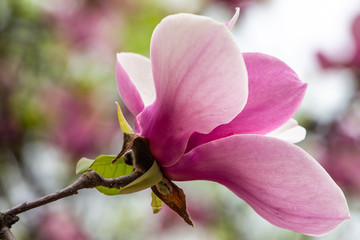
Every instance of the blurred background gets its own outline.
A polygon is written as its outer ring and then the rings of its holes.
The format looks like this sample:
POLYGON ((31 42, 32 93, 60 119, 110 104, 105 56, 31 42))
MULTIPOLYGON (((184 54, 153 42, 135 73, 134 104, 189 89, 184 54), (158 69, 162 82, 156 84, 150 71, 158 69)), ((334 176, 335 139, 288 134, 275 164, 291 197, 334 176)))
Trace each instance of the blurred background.
MULTIPOLYGON (((221 22, 227 22, 232 16, 237 6, 241 6, 241 15, 233 33, 243 52, 256 51, 272 55, 284 61, 295 70, 303 81, 309 83, 304 103, 295 117, 307 130, 307 138, 299 144, 319 161, 344 191, 348 201, 352 217, 328 235, 317 239, 341 239, 356 240, 360 235, 360 13, 360 0, 353 0, 188 0, 0 0, 0 211, 20 203, 57 191, 75 180, 75 164, 82 156, 93 158, 102 154, 118 154, 122 143, 122 134, 118 124, 114 101, 121 101, 117 92, 115 76, 115 61, 117 52, 134 52, 149 56, 149 45, 152 31, 162 18, 172 13, 187 12, 209 16, 221 22)), ((132 239, 219 239, 223 240, 244 239, 315 239, 273 226, 261 218, 246 204, 223 186, 207 182, 177 183, 186 193, 190 213, 195 223, 195 228, 191 228, 178 217, 166 208, 156 215, 152 215, 150 191, 144 191, 127 196, 106 197, 95 190, 82 190, 79 195, 62 200, 20 215, 21 220, 11 228, 17 239, 63 240, 132 239)), ((126 113, 130 122, 133 117, 126 113)))

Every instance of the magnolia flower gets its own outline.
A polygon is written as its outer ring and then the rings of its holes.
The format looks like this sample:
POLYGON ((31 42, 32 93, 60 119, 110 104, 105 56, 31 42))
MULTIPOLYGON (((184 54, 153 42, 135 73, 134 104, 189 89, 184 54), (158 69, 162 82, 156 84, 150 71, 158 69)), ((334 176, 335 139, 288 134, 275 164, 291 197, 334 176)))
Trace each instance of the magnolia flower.
POLYGON ((185 14, 172 15, 163 19, 153 32, 151 43, 150 59, 133 53, 121 53, 117 55, 116 73, 119 92, 125 104, 136 118, 135 133, 149 139, 151 153, 156 160, 165 176, 174 181, 206 180, 214 181, 224 185, 245 201, 261 216, 276 226, 311 235, 322 235, 332 230, 350 216, 344 194, 317 161, 300 148, 289 142, 276 138, 279 133, 272 132, 285 124, 280 135, 286 136, 285 132, 294 129, 298 136, 289 140, 296 141, 302 138, 302 132, 291 118, 299 107, 306 89, 306 84, 301 82, 296 74, 286 64, 275 58, 261 53, 241 53, 230 31, 238 16, 238 12, 228 24, 219 23, 207 17, 185 14))

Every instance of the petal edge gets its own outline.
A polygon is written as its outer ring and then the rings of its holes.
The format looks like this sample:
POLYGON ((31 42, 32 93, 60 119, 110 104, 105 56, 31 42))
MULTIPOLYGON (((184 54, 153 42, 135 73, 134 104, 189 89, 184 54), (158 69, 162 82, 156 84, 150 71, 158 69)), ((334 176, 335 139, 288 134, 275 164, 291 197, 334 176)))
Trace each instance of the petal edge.
POLYGON ((118 90, 121 97, 124 103, 134 116, 137 116, 144 108, 146 106, 150 105, 155 99, 155 90, 152 76, 150 60, 142 55, 131 53, 118 53, 117 56, 116 71, 116 75, 118 90))
POLYGON ((300 148, 292 144, 270 137, 258 135, 236 135, 204 144, 195 148, 186 154, 177 164, 165 169, 165 174, 172 179, 181 181, 188 180, 209 180, 223 184, 245 201, 260 215, 271 223, 277 226, 310 235, 322 235, 331 231, 349 217, 349 212, 345 198, 341 190, 330 177, 317 161, 300 148))

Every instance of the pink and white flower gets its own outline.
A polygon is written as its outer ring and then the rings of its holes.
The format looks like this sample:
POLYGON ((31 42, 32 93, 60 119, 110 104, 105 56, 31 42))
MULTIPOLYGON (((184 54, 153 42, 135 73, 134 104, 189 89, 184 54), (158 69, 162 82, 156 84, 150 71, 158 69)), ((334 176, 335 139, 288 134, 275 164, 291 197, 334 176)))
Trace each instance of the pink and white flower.
POLYGON ((300 148, 290 142, 300 141, 304 136, 304 132, 291 118, 297 110, 305 94, 306 86, 286 64, 271 56, 260 53, 242 53, 227 26, 231 27, 236 20, 238 12, 226 26, 207 17, 185 14, 172 15, 164 18, 154 31, 151 42, 150 59, 131 53, 118 53, 116 70, 119 93, 128 109, 136 116, 136 134, 149 138, 151 153, 161 167, 162 171, 169 179, 177 181, 204 180, 214 181, 224 185, 249 204, 257 213, 276 226, 311 235, 322 235, 332 230, 350 216, 344 194, 317 161, 300 148), (272 136, 282 135, 294 128, 296 136, 288 142, 272 136))

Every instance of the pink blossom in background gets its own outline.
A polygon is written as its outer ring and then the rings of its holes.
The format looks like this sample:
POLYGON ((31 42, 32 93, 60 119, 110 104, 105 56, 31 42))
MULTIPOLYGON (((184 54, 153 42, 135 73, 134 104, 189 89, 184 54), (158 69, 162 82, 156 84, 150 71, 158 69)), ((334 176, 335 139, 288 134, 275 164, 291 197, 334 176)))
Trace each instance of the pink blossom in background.
POLYGON ((90 49, 92 50, 97 49, 99 54, 104 54, 100 52, 108 53, 114 49, 116 45, 113 41, 113 36, 108 26, 118 26, 120 22, 119 11, 115 14, 113 9, 117 9, 116 1, 108 0, 88 0, 82 1, 74 0, 61 0, 52 5, 52 8, 48 9, 49 18, 55 21, 56 30, 60 31, 59 37, 61 38, 65 37, 74 49, 90 49))
POLYGON ((70 214, 64 210, 62 211, 51 211, 47 212, 41 217, 39 225, 40 225, 40 230, 39 234, 43 239, 50 240, 86 240, 90 239, 84 232, 81 227, 79 223, 74 220, 70 214))
MULTIPOLYGON (((276 137, 299 127, 292 118, 300 105, 307 87, 286 64, 271 56, 260 53, 246 53, 242 54, 228 27, 209 18, 188 14, 179 14, 166 17, 154 30, 151 41, 150 59, 131 53, 121 53, 117 55, 117 66, 116 70, 119 93, 128 108, 136 118, 136 134, 149 138, 151 152, 160 165, 164 174, 169 178, 176 181, 207 180, 223 184, 245 201, 261 216, 276 226, 311 235, 322 235, 332 230, 350 216, 345 198, 340 189, 314 158, 292 143, 303 139, 303 131, 294 131, 296 136, 285 141, 276 137)), ((237 18, 238 12, 227 25, 232 27, 237 18)))
POLYGON ((325 53, 319 52, 317 55, 319 61, 324 68, 341 68, 345 67, 352 68, 360 72, 360 19, 360 13, 354 20, 352 27, 352 34, 354 42, 355 47, 353 52, 351 56, 345 56, 345 57, 349 58, 345 60, 334 59, 327 57, 325 53))
POLYGON ((325 139, 326 139, 325 151, 320 162, 338 184, 343 188, 352 193, 359 194, 360 188, 360 137, 359 116, 352 115, 352 116, 349 115, 342 118, 341 121, 334 123, 325 139))
POLYGON ((11 99, 15 91, 17 91, 17 82, 11 78, 11 74, 6 70, 10 68, 11 64, 7 63, 4 61, 0 60, 0 146, 5 146, 5 148, 9 148, 11 145, 18 146, 22 135, 22 127, 20 121, 14 116, 14 112, 11 106, 11 99))
MULTIPOLYGON (((349 104, 348 109, 342 116, 338 116, 338 120, 332 123, 328 134, 324 136, 324 154, 320 161, 323 166, 340 186, 353 193, 359 192, 360 188, 360 132, 359 123, 360 117, 357 108, 358 108, 359 96, 354 96, 349 104)), ((318 59, 324 68, 349 68, 355 73, 358 82, 360 79, 360 14, 355 17, 351 28, 354 44, 354 49, 351 56, 344 60, 332 59, 322 53, 318 53, 318 59)))
POLYGON ((47 99, 42 104, 43 108, 47 115, 49 122, 49 133, 51 141, 72 155, 75 161, 84 156, 92 156, 107 148, 112 139, 114 132, 118 127, 115 123, 106 120, 111 118, 105 110, 97 106, 91 91, 87 93, 68 88, 53 85, 45 89, 43 99, 47 99))
MULTIPOLYGON (((207 199, 200 198, 195 200, 194 198, 187 198, 188 211, 191 218, 195 223, 196 221, 196 226, 210 226, 215 224, 219 219, 219 210, 216 203, 212 202, 207 199)), ((164 209, 157 215, 160 215, 159 228, 155 231, 161 232, 165 232, 163 231, 178 227, 183 221, 176 213, 165 205, 164 209)))

